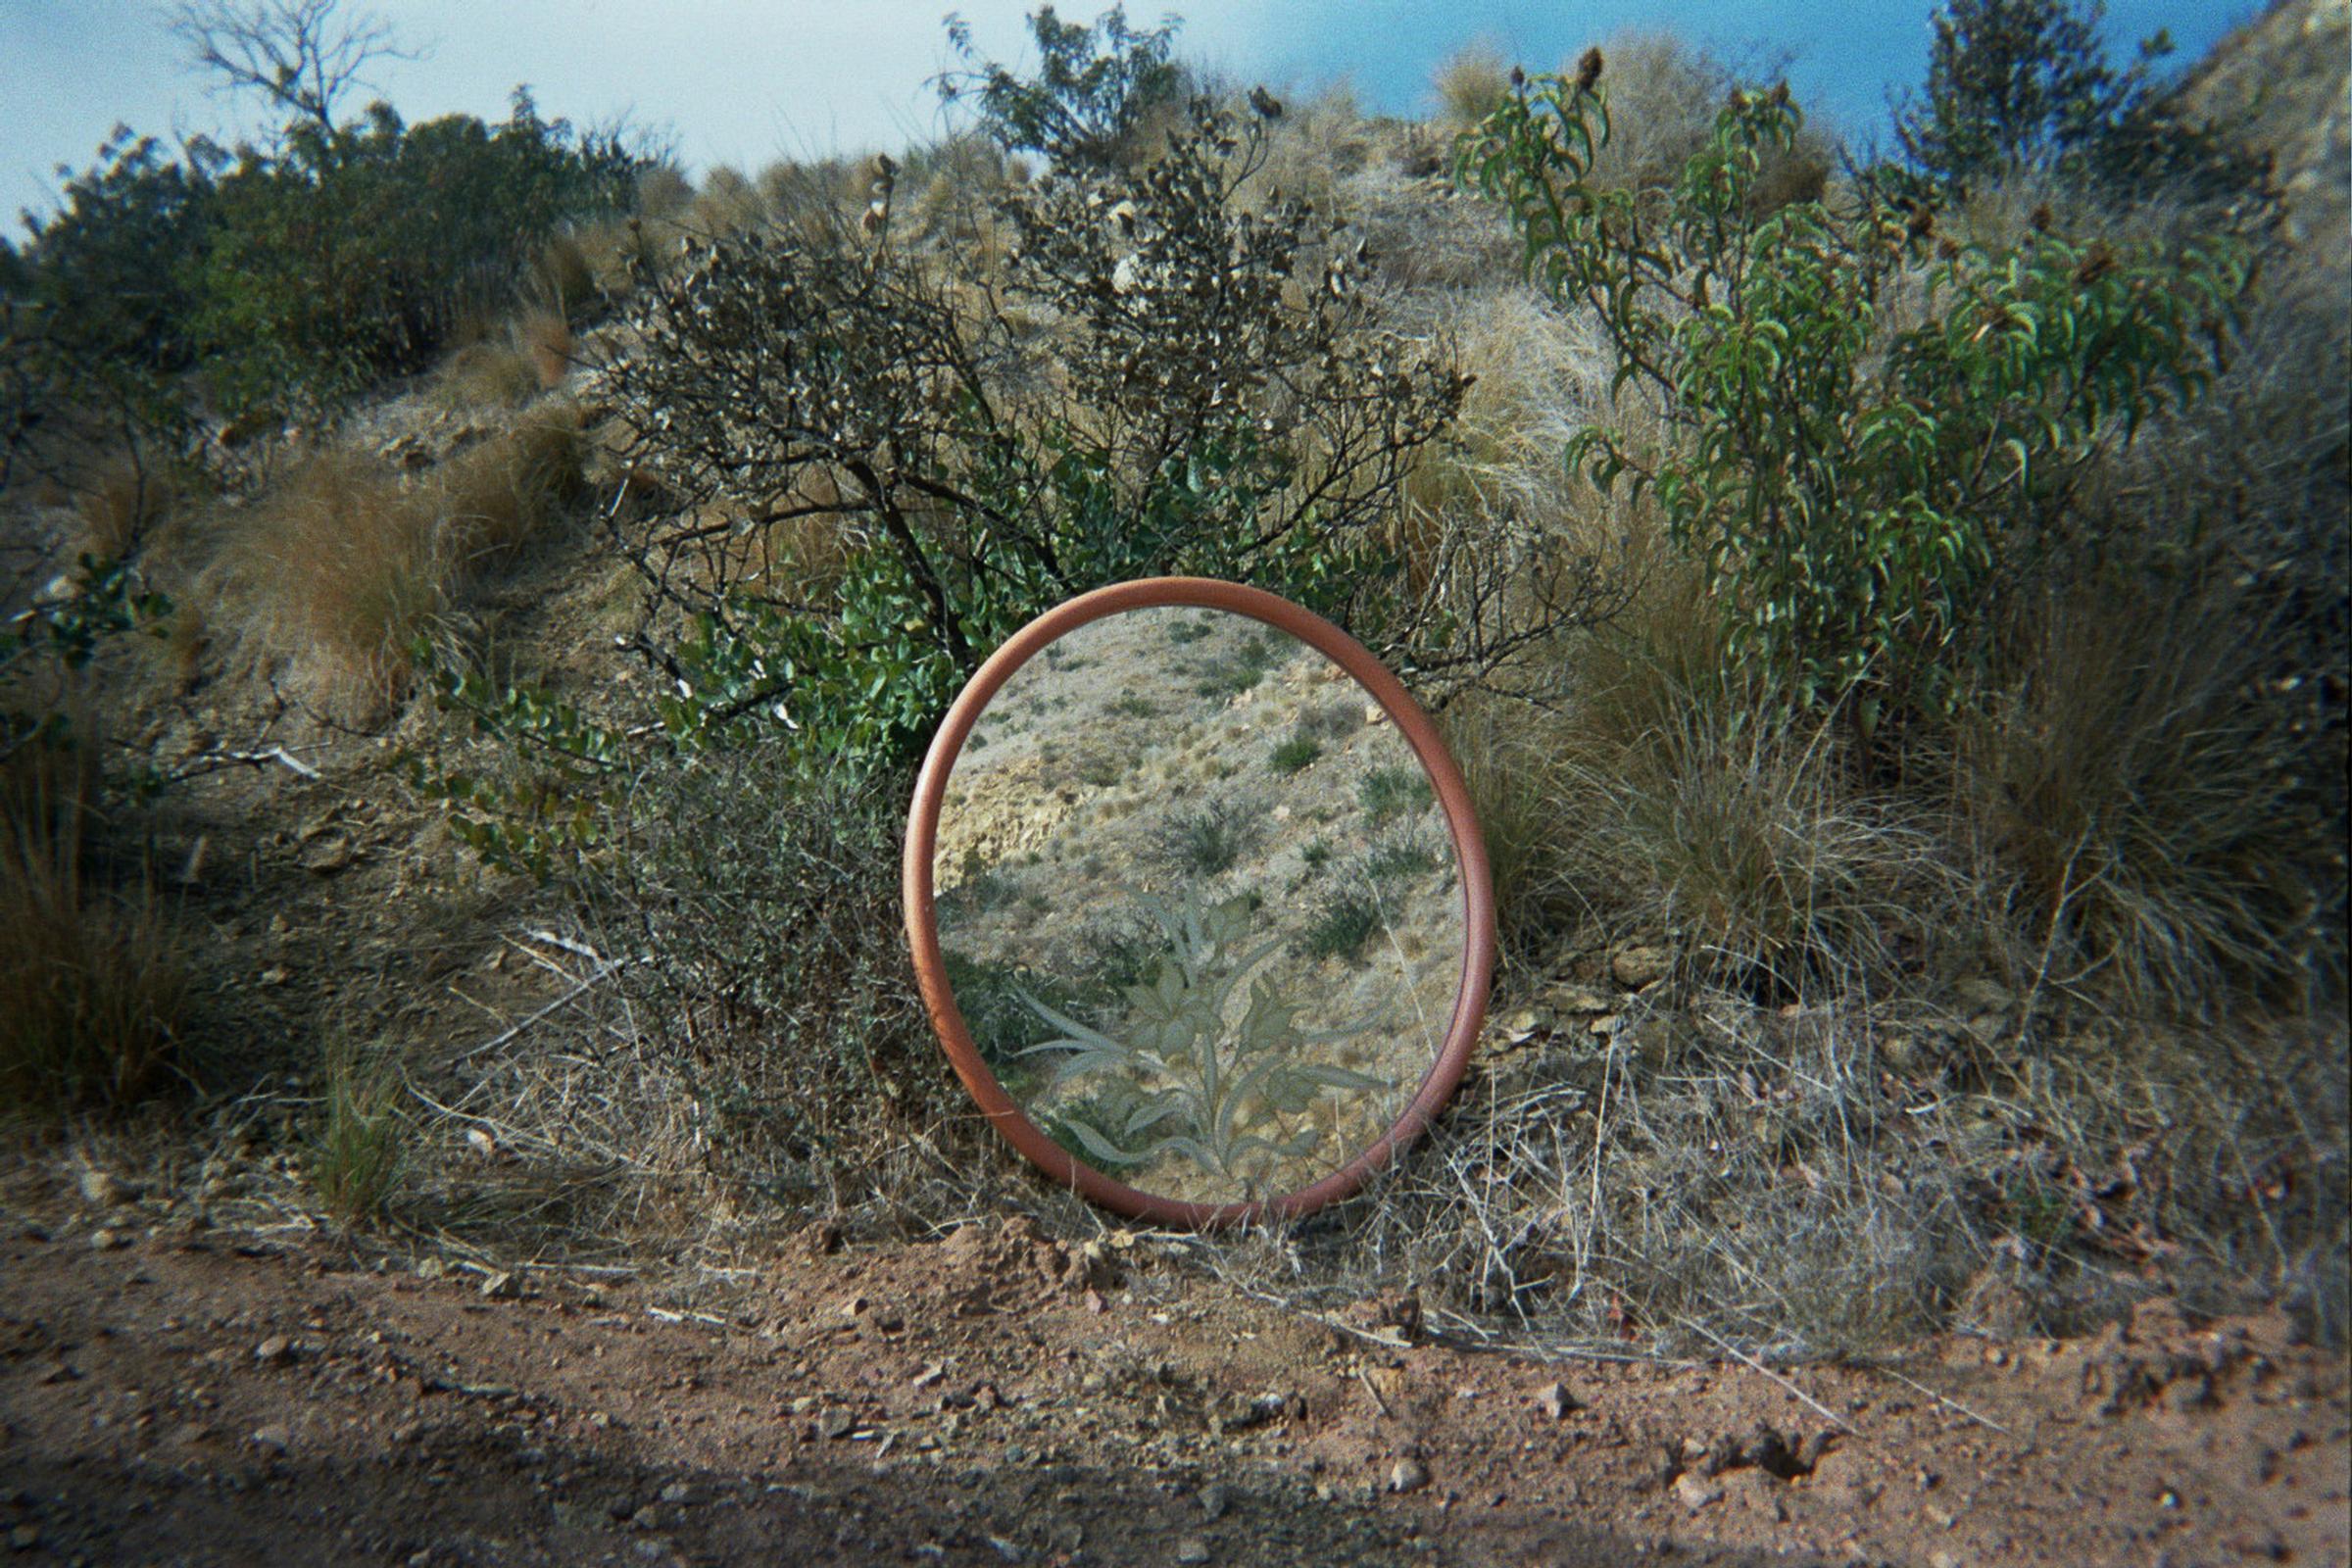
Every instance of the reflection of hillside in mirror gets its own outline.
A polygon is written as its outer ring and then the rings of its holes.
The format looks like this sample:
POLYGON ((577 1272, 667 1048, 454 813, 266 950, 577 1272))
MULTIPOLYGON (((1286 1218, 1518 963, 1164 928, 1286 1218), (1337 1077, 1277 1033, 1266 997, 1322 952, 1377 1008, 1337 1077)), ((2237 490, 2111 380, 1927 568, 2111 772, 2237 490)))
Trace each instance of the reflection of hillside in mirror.
POLYGON ((991 1071, 1033 1120, 1079 1158, 1148 1193, 1207 1203, 1294 1193, 1341 1167, 1392 1125, 1439 1055, 1458 986, 1465 937, 1451 841, 1419 760, 1366 693, 1321 654, 1259 621, 1222 612, 1159 607, 1116 613, 1072 631, 1016 671, 979 718, 946 790, 934 868, 940 936, 957 1004, 991 1071))

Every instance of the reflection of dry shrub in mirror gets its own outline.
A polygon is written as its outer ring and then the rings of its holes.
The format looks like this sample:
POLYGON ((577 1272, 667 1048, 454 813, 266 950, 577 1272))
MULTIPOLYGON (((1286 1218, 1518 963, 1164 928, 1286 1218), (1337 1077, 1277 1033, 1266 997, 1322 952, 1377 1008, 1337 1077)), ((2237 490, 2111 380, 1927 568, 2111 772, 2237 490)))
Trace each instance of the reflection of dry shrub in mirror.
MULTIPOLYGON (((1483 951, 1467 917, 1483 891, 1483 863, 1467 878, 1441 789, 1388 700, 1426 726, 1396 689, 1377 695, 1328 655, 1283 628, 1225 608, 1145 602, 1065 627, 1000 670, 998 655, 950 717, 987 742, 963 746, 936 783, 936 821, 919 806, 909 851, 909 908, 919 966, 934 940, 939 962, 933 1006, 959 1071, 1024 1153, 1117 1207, 1183 1220, 1357 1182, 1428 1093, 1442 1099, 1462 1004, 1484 985, 1483 951), (918 852, 929 900, 913 885, 918 852)), ((1199 589, 1282 604, 1217 583, 1199 589)), ((924 789, 943 766, 936 747, 924 789)))

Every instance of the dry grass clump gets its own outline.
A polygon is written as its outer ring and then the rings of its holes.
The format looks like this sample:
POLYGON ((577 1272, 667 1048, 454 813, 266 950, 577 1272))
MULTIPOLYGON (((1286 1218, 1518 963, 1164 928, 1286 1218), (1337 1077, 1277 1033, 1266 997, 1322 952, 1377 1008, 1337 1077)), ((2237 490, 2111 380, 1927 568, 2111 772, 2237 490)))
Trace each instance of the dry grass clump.
POLYGON ((870 168, 839 157, 807 162, 785 160, 770 165, 759 175, 758 192, 771 222, 787 233, 808 243, 820 243, 840 233, 843 224, 854 221, 869 203, 870 168))
POLYGON ((395 1065, 386 1052, 362 1048, 347 1035, 336 1034, 327 1046, 320 1121, 314 1135, 310 1166, 311 1179, 329 1213, 347 1227, 371 1221, 383 1215, 399 1183, 406 1157, 406 1122, 400 1108, 403 1087, 395 1065))
POLYGON ((512 428, 452 458, 419 482, 404 483, 383 461, 353 452, 322 453, 304 464, 243 519, 222 563, 231 594, 265 646, 297 663, 321 701, 363 718, 373 716, 403 692, 415 641, 449 605, 467 574, 487 561, 512 556, 577 494, 583 452, 576 408, 550 403, 524 416, 512 428))
POLYGON ((1603 518, 1609 503, 1576 481, 1559 460, 1566 443, 1605 401, 1605 378, 1599 349, 1587 322, 1544 303, 1531 288, 1504 286, 1456 296, 1436 314, 1430 327, 1452 341, 1459 366, 1475 378, 1447 445, 1425 454, 1408 480, 1415 511, 1438 516, 1468 511, 1519 519, 1520 524, 1596 548, 1614 532, 1603 518))
POLYGON ((434 515, 454 575, 475 570, 487 562, 509 559, 580 495, 586 445, 576 405, 552 401, 527 412, 506 431, 445 460, 416 494, 434 515))
MULTIPOLYGON (((1408 1282, 1450 1333, 1547 1349, 1589 1345, 1618 1353, 1713 1355, 1729 1348, 1787 1360, 1877 1350, 1957 1325, 1996 1337, 2082 1332, 2150 1295, 2176 1294, 2194 1311, 2243 1310, 2262 1299, 2284 1299, 2316 1338, 2339 1344, 2345 1329, 2343 1083, 2323 1030, 2223 1043, 2055 1022, 2021 1039, 1920 1007, 1892 1008, 1856 997, 1784 1007, 1704 990, 1634 1001, 1597 1031, 1563 1017, 1522 1051, 1476 1071, 1427 1144, 1338 1216, 1291 1232, 1281 1294, 1339 1301, 1408 1282)), ((1232 1250, 1220 1265, 1249 1269, 1247 1253, 1232 1250)))
POLYGON ((465 344, 442 364, 432 392, 436 402, 454 411, 519 407, 542 389, 542 378, 531 357, 510 332, 465 344))
POLYGON ((319 701, 365 716, 379 710, 406 683, 411 644, 446 601, 447 555, 430 511, 416 505, 388 465, 357 452, 328 452, 310 458, 258 505, 229 548, 228 568, 251 629, 266 646, 297 662, 319 701))
POLYGON ((553 316, 560 321, 576 321, 588 316, 600 293, 596 272, 588 249, 577 232, 565 231, 549 240, 531 264, 523 280, 523 293, 545 313, 553 316))
MULTIPOLYGON (((1610 135, 1593 164, 1592 177, 1597 183, 1642 189, 1671 186, 1687 162, 1706 146, 1729 92, 1741 83, 1742 73, 1713 55, 1672 34, 1635 30, 1616 33, 1598 45, 1604 63, 1601 83, 1608 107, 1610 135)), ((1755 200, 1764 211, 1821 195, 1836 161, 1836 140, 1820 123, 1809 121, 1790 150, 1767 154, 1755 200)))
POLYGON ((1444 61, 1433 74, 1432 86, 1438 98, 1444 120, 1456 126, 1474 125, 1502 105, 1511 92, 1510 64, 1493 43, 1481 40, 1465 46, 1444 61))
POLYGON ((83 532, 79 550, 103 561, 124 561, 157 528, 178 499, 178 488, 172 478, 151 464, 125 459, 109 464, 76 500, 76 513, 83 532))
MULTIPOLYGON (((28 742, 10 758, 11 795, 0 817, 0 1104, 25 1111, 125 1106, 152 1089, 168 1071, 185 1011, 187 989, 153 891, 142 876, 134 892, 119 893, 93 880, 89 862, 95 771, 86 756, 69 755, 46 761, 26 756, 54 750, 43 742, 28 742)), ((86 738, 67 751, 77 755, 91 747, 86 738)))
POLYGON ((560 388, 568 377, 573 362, 574 339, 569 326, 562 315, 551 312, 532 312, 516 322, 514 333, 535 371, 539 387, 550 390, 560 388))
MULTIPOLYGON (((1282 117, 1271 125, 1265 168, 1239 193, 1243 207, 1255 207, 1276 197, 1306 199, 1319 214, 1339 222, 1352 222, 1360 216, 1354 178, 1370 165, 1380 138, 1364 116, 1352 86, 1344 79, 1325 86, 1313 94, 1285 101, 1282 117)), ((1141 145, 1158 147, 1165 132, 1141 145)), ((1158 112, 1174 116, 1176 105, 1169 104, 1158 112)), ((1254 114, 1245 106, 1238 112, 1254 114)))
POLYGON ((674 221, 692 233, 714 237, 747 231, 764 223, 771 215, 760 188, 738 169, 723 164, 709 171, 700 189, 674 221))
MULTIPOLYGON (((1564 820, 1585 824, 1559 851, 1568 885, 1603 902, 1631 929, 1668 933, 1699 971, 1776 996, 1800 996, 1820 977, 1840 973, 1885 988, 1901 987, 1916 974, 1969 887, 1916 807, 1852 786, 1832 723, 1794 731, 1775 728, 1749 694, 1718 679, 1670 699, 1658 720, 1618 744, 1596 738, 1561 766, 1556 808, 1564 820)), ((1624 702, 1636 711, 1651 703, 1655 690, 1588 693, 1588 710, 1624 702)), ((1630 716, 1621 710, 1598 723, 1603 732, 1630 716)))
POLYGON ((2051 983, 2090 987, 2128 1001, 2200 1011, 2250 989, 2280 995, 2314 962, 2329 838, 2342 828, 2315 823, 2301 803, 2306 784, 2275 743, 2274 716, 2249 698, 2249 645, 2260 645, 2236 593, 2218 588, 2173 598, 2119 595, 2096 581, 2049 594, 2025 620, 2010 683, 1969 710, 1960 723, 1958 761, 1969 812, 2004 870, 2019 879, 2025 935, 2042 939, 2041 968, 2051 983))
POLYGON ((436 403, 455 412, 521 407, 543 391, 563 387, 574 364, 574 341, 570 326, 559 312, 535 308, 505 323, 503 327, 458 349, 442 364, 432 392, 436 403))

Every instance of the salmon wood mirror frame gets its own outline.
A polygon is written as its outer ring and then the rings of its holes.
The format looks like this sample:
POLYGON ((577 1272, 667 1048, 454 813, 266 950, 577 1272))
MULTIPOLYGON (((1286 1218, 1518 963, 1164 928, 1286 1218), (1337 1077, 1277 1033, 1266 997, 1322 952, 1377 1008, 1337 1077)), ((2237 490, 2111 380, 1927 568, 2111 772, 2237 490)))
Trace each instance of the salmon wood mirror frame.
POLYGON ((1363 645, 1326 619, 1266 591, 1214 579, 1168 577, 1120 583, 1068 600, 1023 627, 984 662, 954 702, 930 747, 916 784, 906 842, 903 880, 907 934, 922 998, 952 1065, 991 1124, 1044 1173, 1105 1208, 1151 1222, 1186 1228, 1214 1228, 1304 1214, 1351 1195, 1420 1136, 1459 1084, 1483 1020, 1494 960, 1494 912, 1488 860, 1464 781, 1433 724, 1396 677, 1363 645), (1376 701, 1411 748, 1435 789, 1455 852, 1465 929, 1462 968, 1449 1025, 1437 1058, 1396 1121, 1344 1166, 1301 1190, 1255 1200, 1210 1204, 1183 1200, 1131 1188, 1058 1146, 1016 1105, 983 1061, 948 981, 935 907, 934 861, 943 804, 951 774, 980 715, 1010 676, 1046 647, 1080 626, 1119 612, 1162 607, 1193 608, 1236 612, 1288 633, 1331 660, 1376 701))

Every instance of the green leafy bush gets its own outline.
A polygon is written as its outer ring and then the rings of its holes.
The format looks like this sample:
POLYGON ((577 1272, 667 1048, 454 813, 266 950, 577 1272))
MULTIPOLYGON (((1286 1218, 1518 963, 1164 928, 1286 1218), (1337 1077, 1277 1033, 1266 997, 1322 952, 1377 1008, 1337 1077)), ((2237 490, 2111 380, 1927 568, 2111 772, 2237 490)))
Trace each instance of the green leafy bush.
POLYGON ((620 210, 630 199, 640 164, 610 138, 575 136, 564 121, 542 121, 527 93, 517 90, 509 120, 495 127, 464 115, 407 126, 388 105, 374 104, 364 121, 325 131, 304 123, 288 128, 283 151, 270 155, 249 148, 217 181, 191 325, 220 398, 233 407, 268 401, 331 401, 386 374, 411 372, 429 365, 468 308, 505 300, 525 268, 564 220, 620 210))
POLYGON ((1964 192, 2030 170, 2055 173, 2111 195, 2137 197, 2167 192, 2198 198, 2257 197, 2266 181, 2261 163, 2212 127, 2184 124, 2169 104, 2168 84, 2157 69, 2174 46, 2163 30, 2141 43, 2136 60, 2120 71, 2109 64, 2100 33, 2103 0, 1952 0, 1936 12, 1925 94, 1899 104, 1896 138, 1911 168, 1939 189, 1964 192))
POLYGON ((1007 150, 1041 152, 1058 163, 1112 163, 1154 108, 1175 99, 1182 77, 1170 58, 1176 22, 1141 31, 1128 24, 1122 6, 1113 6, 1090 26, 1061 22, 1049 4, 1026 19, 1039 59, 1035 76, 1024 77, 974 53, 968 24, 951 14, 947 24, 949 42, 964 66, 936 79, 943 101, 973 100, 982 132, 1007 150))
POLYGON ((26 219, 30 236, 22 252, 0 240, 0 487, 31 476, 79 488, 93 452, 110 451, 147 482, 172 464, 185 447, 190 415, 176 378, 194 360, 192 270, 209 236, 212 151, 198 141, 185 164, 169 159, 155 142, 118 126, 89 170, 67 177, 55 215, 26 219))
POLYGON ((1300 771, 1314 762, 1321 754, 1321 743, 1311 734, 1296 734, 1275 746, 1269 758, 1269 767, 1278 773, 1291 774, 1300 771))
POLYGON ((1251 902, 1246 895, 1210 906, 1196 898, 1143 903, 1165 936, 1165 950, 1152 982, 1128 988, 1131 1017, 1117 1035, 1092 1027, 1030 996, 1021 1000, 1060 1036, 1027 1048, 1029 1054, 1055 1053, 1054 1085, 1095 1074, 1131 1092, 1105 1103, 1099 1090, 1089 1116, 1066 1106, 1058 1122, 1089 1156, 1124 1166, 1178 1156, 1253 1194, 1278 1162, 1312 1153, 1324 1134, 1307 1113, 1326 1093, 1357 1094, 1393 1088, 1383 1080, 1309 1057, 1305 1047, 1361 1030, 1304 1031, 1296 1022, 1298 1006, 1260 967, 1280 946, 1279 939, 1250 946, 1251 902))
POLYGON ((1614 391, 1635 387, 1662 409, 1668 438, 1651 445, 1599 425, 1578 435, 1569 455, 1599 486, 1654 495, 1676 545, 1706 563, 1726 616, 1727 652, 1802 709, 1847 705, 1866 735, 1886 716, 1944 710, 1980 655, 1991 606, 2040 553, 2064 541, 2070 497, 2084 466, 2209 382, 2249 274, 2243 248, 2223 239, 2165 249, 2077 243, 2046 230, 2008 250, 1937 240, 1930 208, 1892 209, 1866 185, 1847 212, 1811 200, 1758 215, 1750 200, 1766 149, 1789 144, 1800 119, 1786 90, 1732 94, 1711 139, 1662 204, 1586 179, 1610 126, 1597 54, 1577 78, 1539 77, 1460 143, 1460 173, 1510 209, 1532 273, 1554 297, 1594 313, 1615 360, 1614 391))

